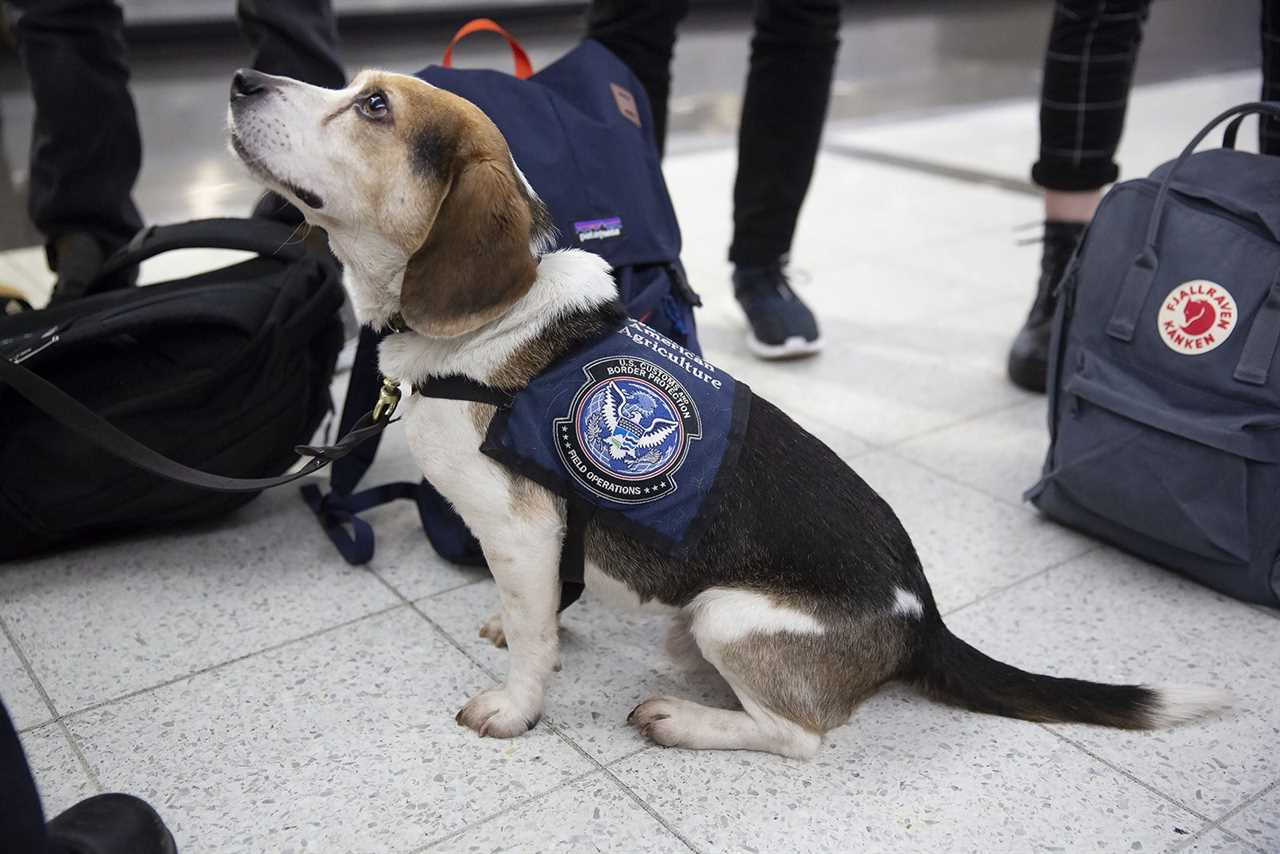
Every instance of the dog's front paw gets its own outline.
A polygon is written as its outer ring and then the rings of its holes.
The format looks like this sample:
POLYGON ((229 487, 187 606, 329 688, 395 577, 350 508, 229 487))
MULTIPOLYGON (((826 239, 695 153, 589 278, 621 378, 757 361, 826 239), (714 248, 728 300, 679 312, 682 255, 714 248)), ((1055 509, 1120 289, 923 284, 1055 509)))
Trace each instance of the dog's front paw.
POLYGON ((541 716, 541 708, 528 703, 521 703, 505 688, 497 688, 484 691, 472 698, 456 715, 456 722, 473 730, 483 737, 511 738, 521 735, 536 725, 541 716))
POLYGON ((501 610, 487 619, 481 626, 479 633, 480 637, 489 639, 494 646, 500 648, 507 648, 507 642, 506 637, 503 627, 503 620, 501 610))

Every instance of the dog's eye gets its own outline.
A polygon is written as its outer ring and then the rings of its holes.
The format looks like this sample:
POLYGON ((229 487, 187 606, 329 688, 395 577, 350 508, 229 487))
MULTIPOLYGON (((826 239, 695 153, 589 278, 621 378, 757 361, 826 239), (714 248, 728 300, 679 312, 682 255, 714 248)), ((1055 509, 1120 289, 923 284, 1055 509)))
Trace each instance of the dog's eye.
POLYGON ((376 91, 365 96, 357 101, 357 107, 364 116, 371 119, 384 119, 389 113, 389 104, 385 94, 376 91))

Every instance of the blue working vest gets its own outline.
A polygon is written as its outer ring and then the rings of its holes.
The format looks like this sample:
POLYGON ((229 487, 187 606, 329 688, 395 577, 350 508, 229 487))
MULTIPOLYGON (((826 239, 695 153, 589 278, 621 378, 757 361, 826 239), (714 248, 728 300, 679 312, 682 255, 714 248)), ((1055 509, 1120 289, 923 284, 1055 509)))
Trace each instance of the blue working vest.
POLYGON ((722 477, 735 465, 747 424, 751 395, 749 388, 710 363, 638 321, 629 319, 619 329, 554 362, 494 416, 480 451, 565 498, 589 504, 595 518, 675 557, 687 556, 705 528, 716 503, 722 477))

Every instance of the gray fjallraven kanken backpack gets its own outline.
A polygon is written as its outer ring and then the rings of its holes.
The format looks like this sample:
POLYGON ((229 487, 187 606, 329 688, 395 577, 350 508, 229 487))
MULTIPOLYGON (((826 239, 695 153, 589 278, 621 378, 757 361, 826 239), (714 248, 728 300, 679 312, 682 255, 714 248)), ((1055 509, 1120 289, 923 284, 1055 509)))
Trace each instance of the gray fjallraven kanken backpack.
POLYGON ((1223 113, 1197 134, 1181 155, 1146 178, 1119 183, 1106 195, 1062 283, 1049 372, 1049 420, 1051 442, 1041 481, 1027 494, 1046 515, 1241 599, 1280 606, 1280 311, 1280 159, 1233 150, 1241 118, 1256 113, 1280 116, 1280 102, 1246 104, 1223 113), (1231 118, 1222 148, 1195 153, 1195 147, 1219 124, 1231 118))

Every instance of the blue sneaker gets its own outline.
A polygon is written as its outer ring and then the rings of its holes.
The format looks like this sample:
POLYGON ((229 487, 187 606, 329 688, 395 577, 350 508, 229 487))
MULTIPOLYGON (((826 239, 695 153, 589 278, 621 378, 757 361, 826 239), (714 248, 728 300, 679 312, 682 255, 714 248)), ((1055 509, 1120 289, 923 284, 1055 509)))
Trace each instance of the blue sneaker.
POLYGON ((748 347, 757 357, 768 360, 796 359, 814 355, 822 349, 823 344, 814 315, 792 289, 782 263, 758 267, 737 267, 733 274, 734 293, 749 322, 748 347))

